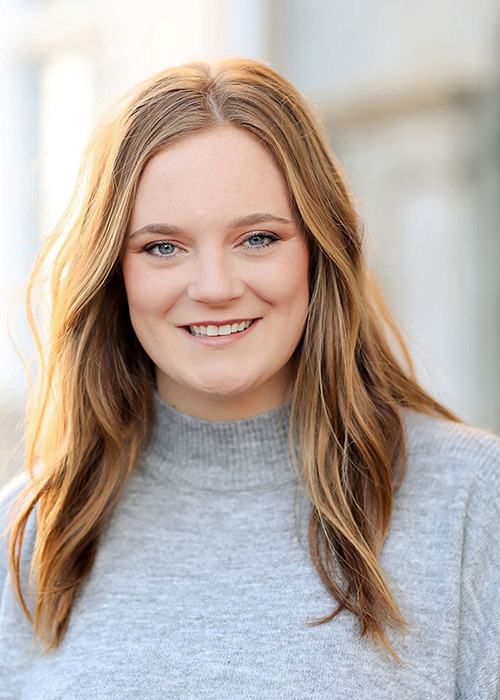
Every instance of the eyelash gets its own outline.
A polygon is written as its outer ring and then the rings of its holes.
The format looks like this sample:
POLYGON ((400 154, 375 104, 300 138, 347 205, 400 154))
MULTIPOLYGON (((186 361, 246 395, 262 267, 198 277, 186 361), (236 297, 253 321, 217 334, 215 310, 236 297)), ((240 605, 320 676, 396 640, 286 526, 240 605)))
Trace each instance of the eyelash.
MULTIPOLYGON (((266 238, 267 243, 250 247, 250 249, 260 251, 271 247, 280 239, 276 236, 262 232, 254 232, 241 243, 244 243, 256 237, 266 238)), ((178 248, 175 244, 168 241, 161 241, 159 242, 152 242, 143 247, 143 250, 154 257, 158 258, 171 259, 176 258, 179 253, 175 253, 171 255, 162 255, 152 252, 154 249, 161 245, 170 245, 178 248)))

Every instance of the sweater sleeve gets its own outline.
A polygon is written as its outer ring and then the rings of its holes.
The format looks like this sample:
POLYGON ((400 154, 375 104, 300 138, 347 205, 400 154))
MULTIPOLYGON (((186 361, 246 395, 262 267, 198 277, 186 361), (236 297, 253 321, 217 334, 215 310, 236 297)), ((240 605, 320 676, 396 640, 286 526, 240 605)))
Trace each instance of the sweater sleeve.
POLYGON ((458 646, 456 700, 498 700, 500 696, 500 441, 496 440, 489 454, 489 464, 484 464, 470 490, 464 530, 462 569, 459 642, 458 646))

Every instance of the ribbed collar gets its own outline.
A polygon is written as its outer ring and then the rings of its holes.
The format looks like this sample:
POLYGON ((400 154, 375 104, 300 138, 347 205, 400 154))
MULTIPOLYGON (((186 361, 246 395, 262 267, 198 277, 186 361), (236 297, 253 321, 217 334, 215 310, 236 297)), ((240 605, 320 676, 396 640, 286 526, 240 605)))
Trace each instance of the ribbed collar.
POLYGON ((203 420, 180 412, 164 402, 155 390, 154 397, 155 421, 151 439, 144 458, 144 465, 149 472, 153 472, 180 486, 185 486, 192 490, 231 491, 277 486, 292 482, 296 479, 287 446, 288 431, 291 409, 291 399, 282 405, 263 413, 241 419, 222 421, 203 420))

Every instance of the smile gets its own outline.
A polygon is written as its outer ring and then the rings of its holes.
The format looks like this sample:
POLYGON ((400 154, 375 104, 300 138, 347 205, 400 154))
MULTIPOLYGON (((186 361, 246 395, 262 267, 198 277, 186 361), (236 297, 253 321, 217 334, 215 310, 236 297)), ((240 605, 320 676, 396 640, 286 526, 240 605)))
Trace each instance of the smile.
POLYGON ((213 325, 201 326, 193 325, 188 327, 192 335, 197 336, 208 336, 212 337, 219 336, 226 336, 235 333, 241 332, 245 330, 253 323, 255 319, 249 320, 239 323, 227 324, 219 326, 213 325))
POLYGON ((209 347, 221 347, 238 342, 248 335, 258 324, 261 319, 257 318, 252 320, 244 321, 238 324, 218 326, 213 325, 203 326, 185 326, 181 327, 181 331, 191 340, 199 344, 209 347))

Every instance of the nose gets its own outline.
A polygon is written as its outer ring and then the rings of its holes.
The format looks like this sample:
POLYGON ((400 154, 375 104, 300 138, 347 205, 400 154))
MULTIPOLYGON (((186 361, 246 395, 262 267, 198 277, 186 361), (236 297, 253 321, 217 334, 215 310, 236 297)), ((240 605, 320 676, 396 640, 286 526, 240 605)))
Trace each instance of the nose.
POLYGON ((227 302, 242 295, 244 291, 245 286, 235 262, 228 260, 227 255, 222 251, 214 251, 210 253, 200 254, 193 268, 192 278, 187 288, 187 295, 194 301, 215 305, 223 305, 227 302))

